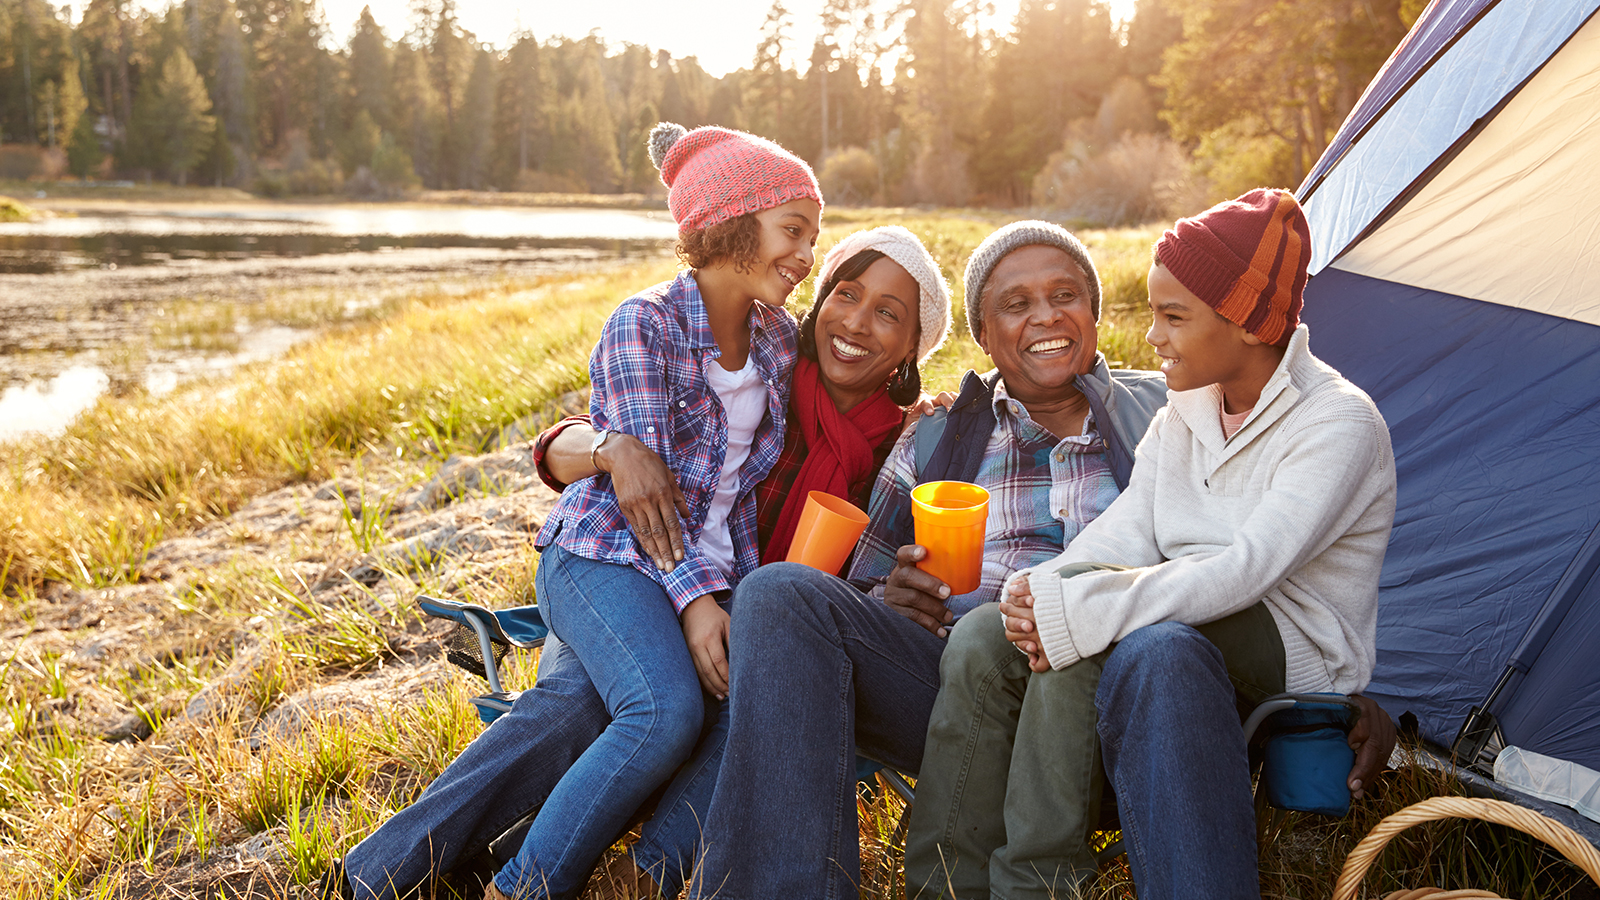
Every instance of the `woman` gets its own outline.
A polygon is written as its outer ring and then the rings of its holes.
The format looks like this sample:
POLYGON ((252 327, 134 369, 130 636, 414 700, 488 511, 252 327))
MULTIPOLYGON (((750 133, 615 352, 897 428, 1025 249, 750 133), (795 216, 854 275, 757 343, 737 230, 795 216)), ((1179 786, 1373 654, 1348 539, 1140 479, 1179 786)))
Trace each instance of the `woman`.
MULTIPOLYGON (((932 258, 908 230, 894 226, 853 233, 829 251, 819 274, 818 299, 801 323, 789 421, 779 462, 757 490, 757 516, 763 563, 785 558, 809 490, 824 490, 864 507, 876 474, 902 430, 906 406, 921 395, 918 364, 941 345, 949 328, 949 293, 932 258)), ((671 568, 680 549, 680 531, 673 527, 682 511, 681 495, 666 465, 639 441, 626 436, 607 437, 574 416, 539 437, 534 454, 542 477, 553 487, 603 471, 614 473, 612 484, 641 544, 654 537, 652 557, 671 568)), ((719 716, 711 725, 695 756, 674 781, 636 844, 607 871, 603 895, 618 898, 675 896, 694 865, 700 827, 714 783, 727 721, 719 716)))

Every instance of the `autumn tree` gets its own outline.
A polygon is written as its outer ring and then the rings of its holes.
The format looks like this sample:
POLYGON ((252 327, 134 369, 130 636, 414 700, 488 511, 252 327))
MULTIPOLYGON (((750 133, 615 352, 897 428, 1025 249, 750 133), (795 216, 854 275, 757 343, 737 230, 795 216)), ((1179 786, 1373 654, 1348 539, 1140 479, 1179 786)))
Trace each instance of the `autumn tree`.
POLYGON ((1183 39, 1168 49, 1159 82, 1167 91, 1165 116, 1175 138, 1197 146, 1201 160, 1222 175, 1225 190, 1261 183, 1294 187, 1322 152, 1364 88, 1404 34, 1400 0, 1302 0, 1293 4, 1276 0, 1168 0, 1183 21, 1183 39))

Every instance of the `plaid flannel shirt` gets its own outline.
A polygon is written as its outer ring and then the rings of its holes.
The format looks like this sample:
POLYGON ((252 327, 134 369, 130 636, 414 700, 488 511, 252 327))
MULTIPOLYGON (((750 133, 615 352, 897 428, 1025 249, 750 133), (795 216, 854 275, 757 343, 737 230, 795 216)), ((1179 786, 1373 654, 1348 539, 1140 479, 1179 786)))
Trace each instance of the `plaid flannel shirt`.
POLYGON ((592 476, 568 487, 537 537, 540 550, 554 543, 581 557, 633 567, 660 583, 679 612, 699 596, 730 588, 759 564, 754 488, 774 466, 781 450, 791 370, 796 356, 796 322, 786 311, 755 303, 750 313, 750 353, 768 388, 768 411, 757 428, 749 457, 740 468, 739 492, 728 520, 735 553, 735 572, 725 575, 698 550, 699 535, 716 489, 727 446, 727 418, 719 399, 705 378, 704 366, 720 356, 693 273, 687 270, 671 281, 653 287, 624 301, 608 318, 590 361, 590 416, 595 427, 631 434, 657 453, 677 477, 692 514, 683 524, 686 557, 670 572, 660 572, 641 550, 620 509, 608 475, 592 476))
MULTIPOLYGON (((1059 439, 1032 419, 1022 404, 1009 398, 1002 380, 994 392, 996 425, 987 442, 975 482, 990 492, 981 584, 975 591, 949 598, 946 604, 958 617, 984 603, 997 601, 1006 579, 1015 571, 1052 559, 1117 497, 1119 491, 1105 458, 1104 445, 1089 416, 1085 422, 1085 434, 1059 439)), ((880 473, 868 512, 871 520, 855 552, 848 579, 859 588, 882 598, 884 584, 895 566, 898 547, 915 542, 910 521, 897 526, 888 513, 894 494, 908 495, 917 482, 915 467, 915 422, 901 438, 880 473)))

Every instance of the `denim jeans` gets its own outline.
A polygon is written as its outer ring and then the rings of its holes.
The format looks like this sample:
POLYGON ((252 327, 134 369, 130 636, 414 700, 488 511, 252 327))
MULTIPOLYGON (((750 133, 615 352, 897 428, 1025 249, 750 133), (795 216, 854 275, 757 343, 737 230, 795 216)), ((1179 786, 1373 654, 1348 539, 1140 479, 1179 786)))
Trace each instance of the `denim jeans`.
POLYGON ((601 853, 616 840, 636 809, 688 759, 700 737, 708 707, 671 601, 657 583, 633 568, 588 560, 551 545, 542 555, 535 580, 542 609, 551 630, 577 655, 612 719, 603 732, 567 769, 545 801, 515 857, 495 876, 495 886, 512 899, 571 897, 581 890, 601 853))
POLYGON ((858 753, 913 774, 920 765, 928 719, 938 687, 938 661, 945 645, 941 639, 836 577, 799 564, 777 563, 763 566, 742 581, 735 593, 730 652, 730 718, 724 755, 705 824, 704 853, 691 895, 720 900, 765 900, 776 897, 833 898, 856 896, 860 881, 854 757, 858 753))
POLYGON ((1283 689, 1283 647, 1268 612, 1260 606, 1204 627, 1212 633, 1175 622, 1140 628, 1116 645, 1106 660, 1095 699, 1105 769, 1115 792, 1135 887, 1141 900, 1259 898, 1258 856, 1247 753, 1241 727, 1235 692, 1251 704, 1283 689), (1224 663, 1224 651, 1237 641, 1269 645, 1248 674, 1224 663))
POLYGON ((345 874, 358 900, 390 900, 479 855, 516 820, 539 808, 566 770, 601 733, 608 722, 606 708, 572 650, 552 638, 540 655, 536 686, 521 693, 510 710, 490 725, 433 781, 416 802, 392 817, 344 856, 345 874))
POLYGON ((941 688, 929 724, 926 751, 908 824, 905 860, 906 896, 953 897, 965 900, 1045 900, 1071 896, 1096 874, 1098 864, 1086 838, 1095 823, 1103 782, 1095 724, 1095 695, 1106 650, 1059 670, 1032 672, 1026 656, 1007 640, 999 605, 990 603, 969 612, 955 627, 941 665, 941 688))

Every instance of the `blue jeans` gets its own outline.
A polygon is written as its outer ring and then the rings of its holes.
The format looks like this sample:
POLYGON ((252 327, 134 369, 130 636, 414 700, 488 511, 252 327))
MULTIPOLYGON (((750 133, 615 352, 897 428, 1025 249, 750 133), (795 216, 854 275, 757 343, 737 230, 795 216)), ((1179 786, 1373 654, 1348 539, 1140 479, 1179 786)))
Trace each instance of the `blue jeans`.
POLYGON ((1133 879, 1141 900, 1259 898, 1258 854, 1247 753, 1235 699, 1235 688, 1218 647, 1194 628, 1176 623, 1164 623, 1136 630, 1112 649, 1101 674, 1095 702, 1105 770, 1114 788, 1133 879))
POLYGON ((536 687, 522 692, 511 709, 496 720, 433 781, 416 802, 389 819, 345 856, 345 873, 359 900, 387 900, 402 894, 480 854, 518 819, 539 808, 566 770, 601 733, 608 722, 607 709, 571 649, 552 639, 541 653, 536 687))
POLYGON ((581 890, 601 853, 616 840, 632 815, 690 756, 700 738, 709 710, 671 601, 657 583, 631 567, 595 562, 552 545, 542 553, 535 581, 542 610, 551 629, 578 656, 612 719, 601 735, 570 766, 546 799, 516 856, 495 877, 496 886, 511 898, 571 897, 581 890))
POLYGON ((836 577, 802 565, 779 562, 756 569, 736 589, 730 651, 730 718, 724 756, 706 820, 702 865, 693 885, 693 896, 723 900, 764 900, 775 897, 833 898, 855 896, 860 882, 854 758, 857 752, 909 773, 919 769, 929 716, 938 690, 942 640, 836 577))

